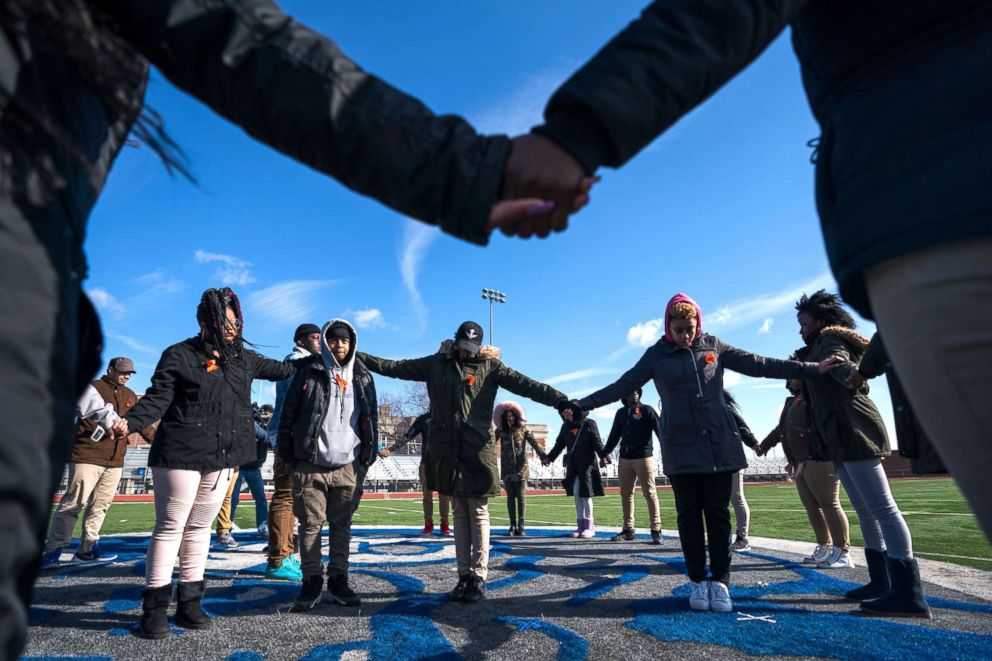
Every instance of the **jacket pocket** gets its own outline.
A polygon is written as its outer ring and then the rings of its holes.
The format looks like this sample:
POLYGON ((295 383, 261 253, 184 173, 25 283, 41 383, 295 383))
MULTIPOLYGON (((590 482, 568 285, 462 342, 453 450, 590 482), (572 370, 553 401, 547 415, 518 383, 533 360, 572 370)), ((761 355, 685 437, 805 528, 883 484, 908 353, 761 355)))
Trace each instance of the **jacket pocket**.
POLYGON ((191 423, 202 422, 211 419, 219 414, 219 403, 215 401, 202 401, 200 402, 191 402, 178 409, 178 421, 182 423, 191 423))

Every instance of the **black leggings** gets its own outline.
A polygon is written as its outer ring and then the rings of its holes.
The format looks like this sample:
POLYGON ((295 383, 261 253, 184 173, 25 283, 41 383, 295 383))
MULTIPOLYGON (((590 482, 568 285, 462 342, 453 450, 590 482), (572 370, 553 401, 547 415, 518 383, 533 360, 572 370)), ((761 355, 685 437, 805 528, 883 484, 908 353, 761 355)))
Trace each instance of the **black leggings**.
POLYGON ((510 528, 516 528, 518 524, 523 525, 525 518, 527 480, 519 481, 505 481, 504 483, 507 494, 507 506, 510 523, 510 528))

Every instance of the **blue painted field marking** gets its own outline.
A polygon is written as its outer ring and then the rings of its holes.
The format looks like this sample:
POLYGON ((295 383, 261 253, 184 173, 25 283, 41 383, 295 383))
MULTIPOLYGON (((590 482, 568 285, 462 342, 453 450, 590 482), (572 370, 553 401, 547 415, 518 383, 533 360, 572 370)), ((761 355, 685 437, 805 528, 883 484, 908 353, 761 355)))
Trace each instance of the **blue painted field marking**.
POLYGON ((542 576, 546 573, 536 563, 546 559, 545 556, 519 556, 508 559, 504 565, 504 569, 515 572, 514 575, 488 582, 487 589, 493 591, 515 586, 542 576))
POLYGON ((102 604, 102 611, 109 613, 121 613, 141 607, 141 587, 132 585, 125 587, 116 589, 112 592, 110 597, 102 604))
POLYGON ((225 661, 264 661, 264 655, 258 652, 245 650, 243 651, 237 651, 225 657, 225 661))
POLYGON ((589 584, 578 591, 565 602, 565 606, 574 608, 583 606, 589 602, 602 596, 621 586, 629 584, 643 579, 650 573, 649 569, 641 565, 620 565, 602 564, 600 565, 580 565, 564 567, 564 569, 572 571, 594 570, 613 571, 621 571, 621 576, 600 579, 589 584))
POLYGON ((531 630, 540 632, 559 643, 559 647, 556 656, 556 661, 584 661, 588 655, 588 642, 583 638, 569 629, 543 619, 535 618, 522 618, 511 616, 495 616, 494 621, 506 623, 513 627, 519 632, 531 630))
POLYGON ((299 584, 285 582, 235 578, 230 586, 208 587, 203 602, 203 607, 209 614, 223 616, 291 602, 299 590, 299 584))

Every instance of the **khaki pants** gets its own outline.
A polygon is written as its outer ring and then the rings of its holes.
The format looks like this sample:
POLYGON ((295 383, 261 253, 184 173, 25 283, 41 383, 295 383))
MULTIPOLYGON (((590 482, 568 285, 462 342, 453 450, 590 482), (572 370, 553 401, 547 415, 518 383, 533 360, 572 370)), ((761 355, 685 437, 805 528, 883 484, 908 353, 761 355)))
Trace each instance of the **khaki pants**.
POLYGON ((636 480, 639 484, 648 506, 650 522, 650 530, 661 532, 660 509, 657 495, 653 456, 641 459, 628 459, 620 458, 618 462, 618 475, 620 483, 621 500, 624 524, 624 529, 634 531, 635 525, 633 494, 636 480))
POLYGON ((487 577, 490 540, 490 524, 487 497, 459 497, 455 496, 451 498, 454 511, 454 534, 457 562, 457 569, 459 576, 473 574, 484 581, 487 577))
POLYGON ((231 507, 233 491, 237 481, 239 470, 235 468, 231 476, 230 482, 227 486, 226 494, 216 518, 216 529, 218 536, 222 535, 231 531, 232 527, 231 512, 231 507))
POLYGON ((88 552, 100 538, 99 534, 107 512, 117 491, 122 474, 123 468, 109 468, 92 464, 70 463, 68 467, 68 487, 52 520, 48 540, 45 547, 46 551, 68 546, 80 512, 85 507, 79 552, 88 552))
POLYGON ((956 479, 988 539, 992 538, 992 405, 992 237, 946 244, 906 255, 869 269, 865 275, 871 307, 890 358, 922 426, 951 475, 956 479))
POLYGON ((325 519, 329 525, 329 540, 327 576, 347 573, 350 547, 352 517, 354 510, 354 493, 356 489, 356 475, 352 463, 333 469, 318 466, 305 462, 299 462, 292 473, 294 511, 299 521, 299 537, 302 574, 304 578, 322 575, 321 556, 321 531, 325 519))
MULTIPOLYGON (((425 522, 433 520, 433 492, 427 489, 426 484, 426 467, 422 462, 419 469, 419 476, 422 492, 422 499, 425 522)), ((449 497, 438 493, 438 499, 441 522, 448 522, 449 518, 449 497)))
POLYGON ((841 505, 839 494, 839 480, 835 472, 833 462, 806 460, 801 474, 795 480, 800 499, 804 506, 818 544, 835 546, 846 549, 850 547, 848 518, 841 505))
POLYGON ((287 471, 282 461, 277 455, 273 464, 273 479, 274 491, 269 505, 268 520, 269 533, 268 556, 268 566, 275 568, 281 565, 282 560, 292 555, 294 551, 293 544, 293 525, 294 521, 293 506, 293 484, 291 475, 287 471))

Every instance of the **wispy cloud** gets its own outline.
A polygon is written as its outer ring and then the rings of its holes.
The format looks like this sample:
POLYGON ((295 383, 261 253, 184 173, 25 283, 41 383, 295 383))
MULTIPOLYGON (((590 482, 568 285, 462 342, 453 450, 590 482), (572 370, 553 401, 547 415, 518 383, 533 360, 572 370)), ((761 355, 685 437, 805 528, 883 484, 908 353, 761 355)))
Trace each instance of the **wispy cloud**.
POLYGON ((758 334, 768 334, 771 332, 774 322, 773 318, 769 317, 764 320, 761 326, 758 330, 758 334))
POLYGON ((213 263, 223 264, 214 272, 214 277, 220 280, 222 284, 244 286, 255 281, 250 269, 251 263, 233 256, 211 252, 200 249, 195 251, 194 256, 195 261, 202 264, 213 263))
POLYGON ((615 368, 611 367, 595 367, 575 371, 551 377, 543 380, 543 382, 549 385, 561 384, 588 378, 614 375, 619 371, 615 368))
POLYGON ((422 334, 426 329, 428 317, 428 310, 424 303, 418 287, 417 281, 423 259, 438 235, 438 229, 416 221, 408 220, 404 228, 399 257, 399 265, 402 279, 409 296, 419 327, 417 335, 422 334))
POLYGON ((143 353, 154 355, 158 354, 160 352, 152 347, 140 341, 135 338, 117 333, 108 332, 107 337, 124 345, 133 350, 143 353))
POLYGON ((279 283, 251 293, 248 297, 248 304, 252 314, 277 322, 293 325, 306 322, 318 323, 314 320, 321 307, 318 293, 337 284, 338 280, 295 280, 279 283))
POLYGON ((119 318, 125 314, 126 310, 124 305, 115 297, 106 290, 102 288, 93 287, 86 290, 88 296, 98 310, 109 314, 115 318, 119 318))
POLYGON ((150 295, 154 297, 179 293, 185 289, 185 284, 172 276, 163 268, 158 268, 150 272, 134 279, 134 283, 145 286, 148 289, 141 295, 146 296, 150 295))
MULTIPOLYGON (((720 329, 725 330, 735 328, 763 319, 760 333, 770 332, 774 316, 791 309, 802 294, 824 288, 835 288, 835 281, 827 271, 807 281, 776 292, 761 294, 729 303, 709 313, 703 312, 703 324, 704 330, 720 329)), ((637 323, 628 330, 627 343, 637 346, 649 346, 661 338, 664 317, 637 323)))
POLYGON ((576 68, 577 62, 563 60, 541 71, 528 74, 522 79, 516 89, 509 93, 501 94, 498 98, 490 99, 485 109, 479 112, 470 114, 470 118, 475 126, 483 133, 505 133, 511 135, 527 133, 535 125, 541 123, 545 105, 552 94, 576 68))
POLYGON ((382 312, 374 308, 355 311, 349 311, 344 314, 353 319, 355 324, 359 328, 371 330, 384 327, 385 321, 382 312))

